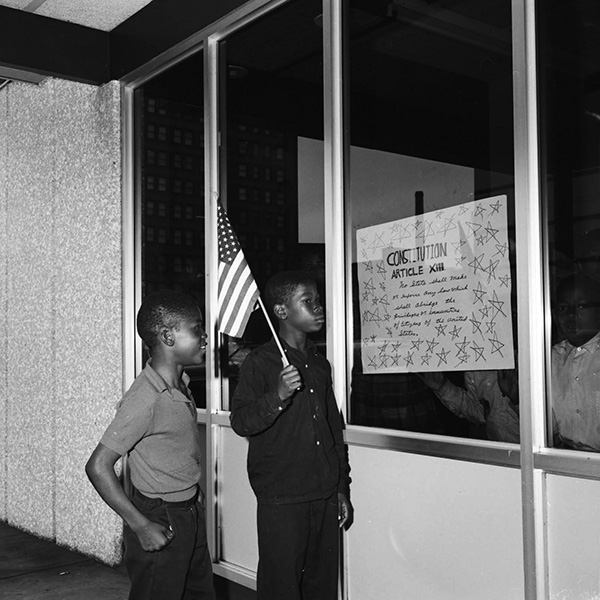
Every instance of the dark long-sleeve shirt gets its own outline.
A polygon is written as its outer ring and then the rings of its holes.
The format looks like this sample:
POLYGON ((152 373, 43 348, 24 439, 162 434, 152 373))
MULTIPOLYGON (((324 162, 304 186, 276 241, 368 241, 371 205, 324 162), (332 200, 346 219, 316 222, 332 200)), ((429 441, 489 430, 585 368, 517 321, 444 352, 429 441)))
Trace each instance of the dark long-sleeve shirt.
POLYGON ((349 468, 343 437, 343 422, 333 393, 330 363, 317 351, 313 344, 309 343, 306 355, 288 345, 282 340, 289 362, 299 369, 304 386, 289 399, 281 401, 277 392, 279 374, 284 367, 276 343, 272 340, 249 354, 242 366, 239 383, 233 395, 231 418, 232 427, 237 435, 249 437, 248 466, 249 480, 259 503, 282 504, 301 502, 325 498, 338 491, 349 495, 349 468))

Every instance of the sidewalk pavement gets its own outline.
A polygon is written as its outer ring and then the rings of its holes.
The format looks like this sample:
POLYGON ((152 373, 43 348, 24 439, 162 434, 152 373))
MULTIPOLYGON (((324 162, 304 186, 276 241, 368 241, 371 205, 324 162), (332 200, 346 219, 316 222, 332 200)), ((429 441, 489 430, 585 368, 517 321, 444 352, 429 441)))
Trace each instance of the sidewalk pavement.
MULTIPOLYGON (((86 556, 59 546, 49 540, 44 540, 0 521, 0 600, 127 600, 129 589, 129 580, 123 567, 113 568, 86 556)), ((255 600, 256 596, 255 592, 219 577, 215 577, 215 586, 218 600, 255 600)))

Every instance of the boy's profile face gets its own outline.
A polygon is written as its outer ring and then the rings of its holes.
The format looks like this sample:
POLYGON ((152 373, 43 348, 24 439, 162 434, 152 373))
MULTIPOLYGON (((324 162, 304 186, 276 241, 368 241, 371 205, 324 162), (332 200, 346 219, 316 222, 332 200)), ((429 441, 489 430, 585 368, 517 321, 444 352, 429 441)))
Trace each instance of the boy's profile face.
POLYGON ((206 342, 207 336, 203 326, 203 321, 201 312, 198 308, 197 312, 190 311, 179 323, 178 327, 171 330, 173 342, 173 350, 177 357, 180 364, 187 365, 199 364, 203 362, 206 350, 206 342))
POLYGON ((299 284, 289 300, 283 304, 279 304, 275 306, 275 312, 281 320, 281 326, 307 333, 319 331, 322 327, 324 323, 324 310, 320 302, 320 299, 315 282, 305 284, 299 284))
POLYGON ((556 317, 559 325, 568 341, 574 346, 580 346, 584 344, 597 334, 600 329, 600 304, 591 290, 576 285, 561 292, 557 298, 556 317))

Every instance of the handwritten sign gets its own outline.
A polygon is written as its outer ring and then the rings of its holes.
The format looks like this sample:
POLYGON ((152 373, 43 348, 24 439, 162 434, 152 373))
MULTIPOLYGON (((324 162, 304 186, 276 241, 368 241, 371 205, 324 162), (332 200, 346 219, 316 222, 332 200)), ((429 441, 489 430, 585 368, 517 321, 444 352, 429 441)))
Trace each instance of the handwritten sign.
POLYGON ((361 354, 364 373, 382 373, 501 369, 514 368, 514 361, 511 304, 511 281, 507 227, 507 196, 498 196, 357 230, 359 301, 361 317, 361 354))

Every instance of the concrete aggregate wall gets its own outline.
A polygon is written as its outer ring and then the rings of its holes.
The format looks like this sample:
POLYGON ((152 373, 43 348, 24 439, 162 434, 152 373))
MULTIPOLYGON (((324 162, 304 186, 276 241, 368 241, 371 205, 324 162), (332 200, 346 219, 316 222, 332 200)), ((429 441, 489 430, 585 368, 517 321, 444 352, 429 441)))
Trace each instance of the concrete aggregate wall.
POLYGON ((50 78, 38 86, 12 82, 0 92, 0 520, 113 564, 120 559, 121 520, 103 504, 85 477, 84 464, 114 412, 122 391, 121 170, 120 89, 117 82, 97 87, 50 78))

